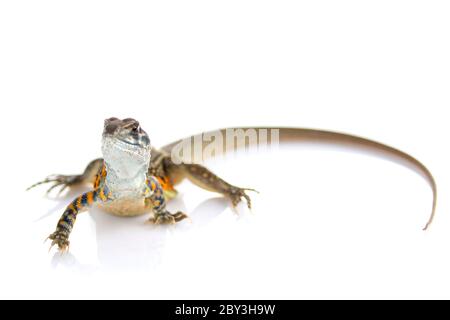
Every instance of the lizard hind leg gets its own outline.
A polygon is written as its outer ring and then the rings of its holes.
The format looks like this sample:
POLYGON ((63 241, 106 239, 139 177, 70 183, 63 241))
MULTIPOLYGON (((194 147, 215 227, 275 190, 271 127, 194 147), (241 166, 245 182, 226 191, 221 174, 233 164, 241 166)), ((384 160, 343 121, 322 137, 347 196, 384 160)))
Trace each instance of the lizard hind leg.
POLYGON ((47 189, 47 194, 53 190, 58 187, 60 188, 58 194, 61 194, 65 189, 74 187, 85 184, 92 184, 95 182, 96 176, 98 172, 101 168, 103 163, 103 159, 96 159, 90 162, 82 174, 76 175, 62 175, 60 174, 52 175, 41 181, 34 184, 25 190, 27 191, 33 188, 43 184, 53 184, 47 189))

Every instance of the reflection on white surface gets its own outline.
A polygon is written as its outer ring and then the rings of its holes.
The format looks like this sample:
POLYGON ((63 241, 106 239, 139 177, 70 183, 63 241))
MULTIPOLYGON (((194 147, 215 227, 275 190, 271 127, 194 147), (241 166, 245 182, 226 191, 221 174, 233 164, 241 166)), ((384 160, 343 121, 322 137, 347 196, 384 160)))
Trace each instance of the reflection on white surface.
MULTIPOLYGON (((91 216, 95 224, 95 229, 98 264, 97 268, 140 271, 151 270, 160 265, 166 241, 170 236, 188 230, 195 232, 195 228, 207 225, 229 206, 225 198, 210 198, 199 204, 190 214, 190 219, 175 225, 155 225, 147 223, 148 215, 136 217, 121 217, 110 215, 96 208, 91 209, 91 216), (195 225, 191 221, 195 219, 195 225)), ((61 254, 57 252, 53 254, 52 267, 62 266, 70 268, 90 269, 95 267, 80 263, 74 254, 61 254)), ((170 207, 186 211, 182 198, 178 198, 171 201, 170 207)))
MULTIPOLYGON (((428 241, 441 226, 439 211, 431 232, 425 233, 420 229, 428 217, 431 201, 431 192, 425 181, 417 174, 393 162, 343 149, 307 145, 287 146, 274 153, 241 155, 229 160, 220 159, 208 163, 208 167, 234 184, 257 189, 260 193, 252 193, 253 207, 251 213, 243 203, 235 210, 231 209, 228 200, 184 182, 179 186, 180 196, 169 203, 169 210, 184 210, 192 218, 171 226, 157 226, 146 224, 147 215, 136 217, 117 217, 95 209, 79 215, 70 239, 71 245, 69 254, 47 253, 48 243, 42 245, 41 240, 51 232, 68 202, 83 190, 76 190, 60 199, 46 200, 41 197, 42 189, 27 194, 34 212, 41 212, 33 217, 17 216, 17 222, 24 230, 23 235, 27 239, 17 244, 23 252, 28 245, 27 255, 16 255, 10 270, 15 276, 7 281, 36 284, 26 292, 30 296, 40 296, 39 286, 58 286, 61 278, 72 290, 57 294, 64 297, 209 298, 293 298, 320 296, 340 296, 340 288, 351 283, 352 291, 369 298, 374 290, 380 293, 387 284, 400 293, 416 276, 418 268, 429 269, 427 257, 432 243, 428 241), (395 274, 396 283, 384 278, 385 273, 395 274)), ((420 285, 424 288, 429 287, 424 273, 420 285)), ((21 286, 11 285, 19 296, 21 286)), ((13 235, 14 227, 3 235, 13 235)), ((54 291, 49 290, 47 296, 53 297, 54 291)))
MULTIPOLYGON (((372 168, 393 173, 398 169, 411 179, 417 178, 420 190, 426 190, 426 183, 410 171, 388 161, 336 147, 311 145, 286 146, 280 154, 242 153, 227 163, 234 163, 226 170, 230 180, 239 185, 251 186, 261 190, 261 194, 252 194, 257 215, 250 223, 257 228, 252 230, 252 237, 273 235, 275 242, 291 234, 289 230, 299 228, 308 220, 316 220, 316 225, 320 225, 320 217, 324 215, 336 223, 362 226, 369 221, 385 228, 390 228, 388 221, 400 221, 402 216, 392 217, 393 213, 374 213, 371 207, 383 207, 383 202, 388 201, 387 194, 380 189, 388 186, 381 184, 374 184, 367 178, 358 179, 357 174, 362 160, 367 162, 372 168), (352 218, 344 217, 342 210, 349 210, 348 215, 352 218), (361 203, 361 198, 371 202, 369 208, 366 203, 361 203), (351 212, 363 209, 366 213, 351 212), (383 193, 383 200, 376 195, 383 193), (259 169, 254 170, 256 163, 259 169), (333 163, 329 162, 333 155, 333 163)), ((181 210, 190 214, 190 219, 174 225, 157 226, 146 223, 148 215, 136 217, 119 217, 108 214, 96 208, 90 209, 89 219, 93 229, 93 236, 86 238, 80 236, 89 233, 89 229, 77 221, 71 240, 71 253, 64 255, 55 253, 51 262, 52 267, 86 270, 129 270, 139 272, 154 270, 165 266, 164 258, 167 253, 167 243, 176 242, 188 235, 195 238, 202 229, 225 230, 228 224, 218 225, 213 223, 222 216, 237 218, 248 215, 243 205, 233 212, 228 201, 221 197, 198 189, 188 183, 184 183, 181 188, 188 190, 169 203, 169 211, 181 210), (82 250, 96 251, 91 258, 80 262, 76 253, 82 250), (185 199, 191 202, 189 206, 185 203, 185 199)), ((421 218, 417 220, 410 216, 406 222, 415 229, 419 230, 429 211, 429 192, 425 192, 417 197, 424 205, 417 211, 421 218)), ((62 212, 67 202, 83 190, 74 190, 60 201, 45 215, 40 219, 56 221, 54 217, 62 212), (52 219, 46 219, 51 215, 52 219)), ((409 198, 403 185, 403 191, 392 193, 392 202, 403 197, 409 198)), ((227 169, 226 160, 218 159, 210 165, 227 169)), ((394 205, 398 207, 409 204, 409 200, 399 201, 394 205)), ((227 222, 235 227, 243 222, 234 219, 227 222)), ((391 179, 387 175, 383 182, 391 179)), ((207 243, 215 239, 206 239, 207 243)), ((387 205, 384 210, 390 210, 387 205)), ((330 223, 324 220, 325 225, 330 223)))
POLYGON ((320 1, 263 1, 191 2, 185 1, 133 2, 89 1, 88 8, 82 2, 58 2, 57 6, 39 1, 0 1, 1 48, 0 53, 0 104, 4 110, 2 126, 0 241, 0 298, 28 297, 43 298, 192 298, 450 298, 450 202, 449 104, 450 44, 448 40, 450 2, 413 1, 354 2, 320 1), (172 207, 185 207, 192 220, 170 228, 156 228, 143 224, 145 217, 124 221, 95 210, 79 215, 71 237, 70 254, 61 258, 47 252, 49 243, 41 244, 53 229, 69 198, 56 202, 43 198, 43 188, 25 193, 24 188, 51 173, 79 173, 87 162, 99 155, 103 120, 109 116, 138 118, 156 147, 199 131, 235 125, 309 126, 352 133, 376 139, 408 151, 428 166, 437 179, 439 196, 436 218, 428 233, 421 230, 428 217, 432 193, 421 177, 389 161, 328 148, 302 147, 281 150, 279 154, 212 162, 208 166, 234 184, 257 188, 261 193, 253 196, 253 214, 240 207, 238 216, 219 200, 207 200, 217 196, 187 184, 179 186, 183 198, 172 207), (207 209, 194 213, 204 202, 207 209))

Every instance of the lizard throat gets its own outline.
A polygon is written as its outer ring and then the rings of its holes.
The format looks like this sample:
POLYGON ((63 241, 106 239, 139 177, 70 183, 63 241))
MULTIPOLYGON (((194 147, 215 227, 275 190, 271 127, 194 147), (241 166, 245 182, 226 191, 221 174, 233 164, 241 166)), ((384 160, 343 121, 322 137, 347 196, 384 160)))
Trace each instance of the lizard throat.
POLYGON ((141 170, 138 170, 134 176, 124 176, 117 172, 114 167, 110 166, 106 162, 106 169, 107 173, 105 183, 110 191, 113 198, 136 198, 141 197, 146 187, 147 174, 148 166, 143 166, 141 170))
POLYGON ((113 198, 119 198, 123 197, 130 198, 137 198, 142 196, 145 189, 148 170, 150 162, 150 147, 146 148, 136 148, 135 146, 127 145, 115 139, 104 137, 102 143, 102 151, 105 162, 107 175, 106 176, 105 183, 111 192, 113 198))

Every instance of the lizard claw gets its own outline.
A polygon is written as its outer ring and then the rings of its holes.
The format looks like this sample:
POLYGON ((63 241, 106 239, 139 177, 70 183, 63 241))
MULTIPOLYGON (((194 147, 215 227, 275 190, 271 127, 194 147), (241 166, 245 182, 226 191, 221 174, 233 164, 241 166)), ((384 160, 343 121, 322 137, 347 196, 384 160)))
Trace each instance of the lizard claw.
POLYGON ((162 224, 173 224, 189 217, 184 213, 179 211, 178 213, 173 214, 166 212, 168 213, 157 214, 152 217, 148 220, 149 223, 157 225, 162 224))
POLYGON ((232 203, 233 207, 236 207, 242 199, 243 198, 246 200, 248 208, 251 209, 251 198, 247 195, 245 191, 252 191, 258 193, 259 193, 257 190, 249 188, 243 188, 233 187, 229 192, 228 196, 230 199, 232 203))
POLYGON ((50 183, 54 184, 48 189, 46 193, 48 194, 54 189, 57 187, 61 187, 58 193, 58 195, 62 193, 66 188, 81 183, 82 177, 81 175, 52 175, 39 182, 34 184, 25 190, 27 190, 27 191, 33 188, 42 184, 50 183))
POLYGON ((50 245, 49 251, 51 250, 53 246, 57 245, 58 246, 58 250, 63 253, 68 251, 70 242, 69 242, 67 234, 66 234, 62 232, 56 231, 49 236, 48 236, 46 240, 50 239, 52 241, 50 245))

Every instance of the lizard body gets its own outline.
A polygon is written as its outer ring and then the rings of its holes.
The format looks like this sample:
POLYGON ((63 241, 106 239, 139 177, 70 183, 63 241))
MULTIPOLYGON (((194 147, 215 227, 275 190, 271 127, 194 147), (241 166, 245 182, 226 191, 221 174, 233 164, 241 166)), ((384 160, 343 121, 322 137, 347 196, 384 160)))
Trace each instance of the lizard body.
MULTIPOLYGON (((140 126, 139 122, 130 118, 125 119, 109 118, 105 122, 102 138, 102 149, 103 157, 91 161, 81 175, 55 175, 35 184, 28 189, 44 183, 54 183, 48 191, 60 185, 62 190, 82 184, 91 184, 94 189, 79 196, 69 204, 57 224, 56 229, 49 237, 52 241, 52 246, 56 244, 61 251, 67 250, 69 245, 69 236, 76 220, 77 214, 87 209, 94 204, 113 214, 124 216, 133 216, 153 212, 150 222, 158 224, 165 223, 174 223, 182 220, 188 216, 182 212, 171 213, 166 210, 166 201, 177 195, 174 186, 186 177, 197 185, 207 190, 220 193, 230 199, 234 207, 244 198, 251 209, 251 201, 246 192, 253 189, 240 188, 230 184, 216 175, 200 164, 174 161, 173 149, 184 141, 194 144, 194 141, 201 141, 203 150, 208 142, 200 137, 211 133, 226 134, 228 130, 265 130, 270 128, 230 128, 197 135, 174 142, 159 149, 152 149, 148 135, 140 126)), ((364 138, 346 134, 321 130, 301 128, 272 128, 279 130, 279 142, 317 141, 355 146, 388 155, 409 165, 427 180, 433 192, 432 212, 424 230, 433 221, 437 200, 437 190, 435 181, 429 170, 415 158, 395 148, 364 138)))

